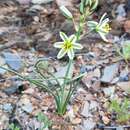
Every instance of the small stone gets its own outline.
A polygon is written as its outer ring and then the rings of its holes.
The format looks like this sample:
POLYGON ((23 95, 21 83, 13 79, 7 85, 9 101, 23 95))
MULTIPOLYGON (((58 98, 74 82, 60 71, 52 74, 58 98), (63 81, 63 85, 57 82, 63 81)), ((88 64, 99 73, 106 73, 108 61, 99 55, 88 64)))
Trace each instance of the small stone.
POLYGON ((8 128, 9 122, 9 118, 7 114, 0 110, 0 130, 3 130, 8 128))
POLYGON ((23 110, 28 113, 32 113, 33 110, 32 105, 33 104, 29 103, 23 106, 22 107, 23 110))
POLYGON ((117 8, 116 13, 118 14, 117 18, 118 20, 118 17, 125 17, 126 16, 125 5, 126 4, 120 4, 117 8))
POLYGON ((122 81, 120 82, 124 81, 128 81, 129 79, 129 75, 128 77, 129 72, 128 69, 123 69, 125 70, 122 70, 120 74, 119 81, 122 81))
POLYGON ((23 5, 29 4, 31 1, 32 0, 15 0, 18 2, 23 5))
POLYGON ((82 118, 75 118, 71 121, 73 125, 75 125, 80 124, 82 120, 80 119, 82 118))
MULTIPOLYGON (((8 67, 5 65, 6 62, 4 58, 0 56, 0 66, 6 67, 4 66, 8 67)), ((6 70, 0 68, 0 74, 3 74, 7 71, 6 70)))
POLYGON ((32 104, 28 98, 29 97, 25 97, 23 98, 19 101, 19 105, 22 109, 23 110, 28 113, 32 113, 33 109, 33 108, 32 104))
POLYGON ((106 96, 110 96, 114 94, 115 90, 115 86, 111 86, 113 87, 104 88, 103 91, 105 95, 106 96))
POLYGON ((75 129, 76 130, 86 130, 84 129, 83 128, 83 127, 78 125, 75 129))
POLYGON ((8 97, 4 92, 0 91, 0 98, 4 98, 3 99, 8 97))
POLYGON ((23 82, 22 81, 18 81, 14 83, 11 83, 13 84, 9 87, 4 89, 3 92, 4 92, 8 95, 14 94, 14 93, 18 92, 20 88, 23 84, 23 82))
POLYGON ((119 77, 115 77, 111 82, 111 84, 115 84, 119 81, 119 77))
POLYGON ((94 77, 94 74, 91 70, 88 74, 87 72, 82 79, 83 84, 88 88, 92 87, 92 81, 94 77))
POLYGON ((89 117, 90 115, 89 108, 89 104, 87 100, 84 104, 83 109, 81 112, 81 115, 85 117, 89 117))
POLYGON ((34 16, 34 18, 33 18, 35 22, 39 22, 39 17, 38 16, 34 16))
POLYGON ((32 0, 32 3, 35 4, 46 4, 53 1, 54 0, 32 0))
POLYGON ((124 26, 125 32, 130 33, 130 20, 126 20, 124 24, 124 26))
POLYGON ((94 77, 100 78, 101 75, 100 70, 101 69, 96 68, 98 69, 95 69, 93 73, 94 73, 94 77))
POLYGON ((112 64, 112 65, 105 67, 103 75, 101 78, 101 81, 106 83, 110 83, 112 81, 116 75, 118 71, 119 64, 112 64))
POLYGON ((124 130, 124 127, 122 126, 120 126, 115 129, 117 130, 124 130))
POLYGON ((6 112, 12 113, 13 109, 13 108, 12 104, 8 103, 7 103, 3 105, 3 110, 6 112))
POLYGON ((62 6, 67 6, 72 7, 73 5, 72 6, 72 1, 70 0, 56 0, 56 2, 59 7, 62 6))
MULTIPOLYGON (((3 74, 7 71, 5 70, 0 68, 0 74, 4 75, 3 74)), ((3 67, 5 67, 4 65, 3 67)), ((6 67, 7 69, 7 66, 6 67)))
POLYGON ((75 117, 75 116, 74 112, 73 107, 69 106, 68 106, 67 110, 68 109, 67 115, 69 118, 71 122, 75 117))
POLYGON ((17 71, 23 67, 23 65, 21 57, 19 55, 9 52, 3 52, 3 56, 5 57, 6 64, 10 66, 8 67, 12 67, 10 68, 17 71))
POLYGON ((109 124, 110 120, 107 116, 103 116, 102 119, 105 125, 109 124))
POLYGON ((86 119, 88 120, 84 120, 83 123, 83 127, 87 130, 93 130, 96 124, 92 119, 86 119))
POLYGON ((91 101, 90 104, 89 109, 95 111, 96 111, 98 107, 98 103, 95 101, 91 101))
POLYGON ((6 63, 4 57, 3 59, 0 55, 0 66, 5 64, 6 63))
POLYGON ((33 95, 35 93, 35 89, 33 88, 29 88, 24 91, 23 92, 24 94, 28 94, 33 95))
POLYGON ((128 82, 121 82, 117 83, 118 88, 119 87, 127 93, 130 94, 130 81, 128 82))

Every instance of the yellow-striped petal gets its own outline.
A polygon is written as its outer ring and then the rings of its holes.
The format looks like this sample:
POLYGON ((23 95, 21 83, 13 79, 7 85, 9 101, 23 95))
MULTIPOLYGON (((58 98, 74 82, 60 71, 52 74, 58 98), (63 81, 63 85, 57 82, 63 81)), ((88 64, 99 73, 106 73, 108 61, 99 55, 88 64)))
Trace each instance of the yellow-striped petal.
POLYGON ((60 36, 63 41, 64 41, 68 40, 68 36, 63 32, 60 32, 60 36))
POLYGON ((90 30, 95 30, 95 29, 98 24, 96 21, 89 21, 87 22, 87 26, 88 26, 90 30))
POLYGON ((69 49, 67 53, 70 59, 73 59, 74 57, 74 50, 73 49, 69 49))
POLYGON ((99 31, 98 33, 99 33, 102 39, 106 42, 108 42, 107 38, 106 38, 105 34, 99 31))
POLYGON ((75 43, 77 39, 75 35, 71 35, 69 38, 69 41, 73 42, 74 43, 75 43))
POLYGON ((54 42, 54 47, 57 48, 62 48, 62 47, 64 43, 65 42, 56 42, 55 44, 54 42))
POLYGON ((57 56, 58 59, 60 59, 68 52, 66 51, 62 48, 59 52, 57 56))
POLYGON ((78 43, 74 43, 73 46, 74 49, 82 49, 84 47, 82 45, 78 43))
POLYGON ((103 20, 100 26, 103 27, 104 26, 110 21, 109 18, 105 18, 107 19, 103 20))
POLYGON ((89 26, 96 26, 98 23, 99 22, 93 21, 88 21, 87 24, 89 26))
POLYGON ((106 16, 107 14, 108 13, 104 13, 101 18, 99 22, 99 24, 100 26, 106 16))

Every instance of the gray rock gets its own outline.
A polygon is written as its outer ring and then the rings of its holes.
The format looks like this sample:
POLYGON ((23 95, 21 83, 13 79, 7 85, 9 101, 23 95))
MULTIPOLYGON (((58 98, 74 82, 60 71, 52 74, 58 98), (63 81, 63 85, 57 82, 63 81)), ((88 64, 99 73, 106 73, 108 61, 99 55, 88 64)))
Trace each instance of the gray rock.
POLYGON ((114 94, 115 90, 115 86, 111 86, 113 87, 104 88, 103 91, 106 97, 107 96, 112 96, 114 94))
POLYGON ((128 82, 119 82, 118 81, 117 86, 123 90, 127 93, 130 94, 130 81, 128 82))
POLYGON ((31 1, 32 0, 15 0, 18 2, 23 5, 29 4, 31 1))
MULTIPOLYGON (((6 63, 4 58, 0 56, 0 66, 5 66, 5 62, 6 63)), ((6 70, 0 68, 0 74, 4 74, 6 71, 6 70)))
POLYGON ((9 123, 9 119, 8 114, 3 112, 4 111, 0 111, 0 129, 3 130, 8 128, 9 123))
POLYGON ((3 105, 1 103, 0 105, 0 110, 4 109, 3 108, 3 105))
MULTIPOLYGON (((0 74, 2 74, 2 75, 7 72, 5 69, 0 68, 0 74)), ((7 68, 9 67, 6 65, 1 66, 7 68)))
POLYGON ((90 105, 89 109, 92 111, 96 111, 98 107, 98 103, 97 102, 92 100, 90 103, 90 105))
POLYGON ((3 110, 6 112, 12 113, 13 109, 13 107, 11 103, 7 103, 3 105, 3 110))
POLYGON ((28 113, 32 113, 33 109, 33 107, 31 103, 29 103, 23 106, 22 107, 23 110, 28 113))
POLYGON ((123 130, 125 129, 121 126, 120 126, 115 129, 117 130, 123 130))
POLYGON ((4 65, 6 63, 4 58, 0 56, 0 65, 4 65))
POLYGON ((86 130, 93 130, 96 124, 92 119, 88 119, 83 121, 83 126, 85 129, 86 130))
POLYGON ((88 117, 92 114, 89 112, 89 108, 90 106, 87 100, 84 104, 83 108, 81 112, 81 115, 85 117, 88 117))
POLYGON ((116 17, 125 17, 126 16, 125 5, 126 4, 120 4, 117 8, 116 13, 119 15, 116 17))
POLYGON ((21 99, 20 100, 18 106, 20 107, 22 111, 24 111, 28 113, 32 113, 33 109, 33 106, 30 100, 26 97, 25 97, 21 99))
POLYGON ((118 71, 119 64, 112 64, 112 65, 105 67, 103 75, 101 78, 101 82, 109 83, 113 80, 116 75, 118 71))
POLYGON ((32 0, 32 3, 35 4, 46 4, 53 1, 54 0, 32 0))
POLYGON ((19 55, 9 52, 3 52, 3 55, 5 59, 7 66, 8 64, 10 68, 17 71, 23 67, 23 65, 21 57, 19 55))
POLYGON ((129 73, 129 71, 126 67, 126 69, 122 70, 120 74, 119 80, 122 81, 128 81, 129 79, 129 75, 128 77, 129 73))
POLYGON ((20 81, 16 81, 18 82, 12 83, 13 84, 9 87, 4 89, 3 92, 4 92, 8 95, 14 94, 15 93, 19 91, 20 85, 21 87, 23 83, 20 81))

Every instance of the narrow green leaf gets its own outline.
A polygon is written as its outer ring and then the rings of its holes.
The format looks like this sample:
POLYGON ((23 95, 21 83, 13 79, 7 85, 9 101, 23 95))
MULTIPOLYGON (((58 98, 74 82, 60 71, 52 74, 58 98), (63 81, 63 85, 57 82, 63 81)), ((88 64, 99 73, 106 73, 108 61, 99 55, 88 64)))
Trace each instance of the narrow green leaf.
POLYGON ((84 11, 84 0, 81 0, 80 7, 80 13, 82 13, 83 15, 84 11))
POLYGON ((64 16, 69 19, 73 19, 73 15, 71 13, 65 6, 61 6, 60 9, 64 16))
POLYGON ((99 1, 100 0, 95 0, 95 2, 92 7, 91 10, 95 10, 97 8, 99 1))

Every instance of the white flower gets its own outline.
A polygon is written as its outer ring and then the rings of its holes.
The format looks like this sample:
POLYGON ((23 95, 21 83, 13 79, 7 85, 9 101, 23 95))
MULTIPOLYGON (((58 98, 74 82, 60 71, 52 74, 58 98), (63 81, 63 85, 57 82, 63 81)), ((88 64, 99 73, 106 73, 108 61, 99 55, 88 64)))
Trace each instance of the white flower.
POLYGON ((89 28, 91 31, 95 31, 99 33, 101 37, 104 41, 108 42, 107 38, 106 40, 106 35, 108 34, 111 29, 109 25, 109 18, 104 18, 106 17, 106 13, 104 13, 99 22, 99 23, 95 21, 88 21, 88 24, 87 24, 89 28))
POLYGON ((82 49, 83 47, 81 44, 77 43, 76 42, 77 39, 75 35, 71 35, 69 38, 65 33, 61 32, 60 31, 60 36, 63 41, 64 42, 58 42, 54 43, 54 47, 58 48, 62 48, 61 49, 58 54, 57 57, 58 59, 62 58, 66 53, 68 55, 70 59, 73 59, 74 57, 74 49, 82 49))

